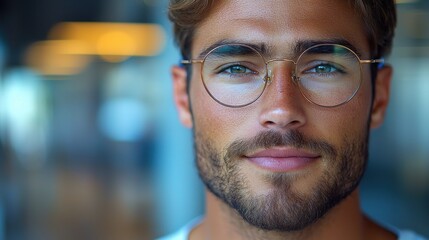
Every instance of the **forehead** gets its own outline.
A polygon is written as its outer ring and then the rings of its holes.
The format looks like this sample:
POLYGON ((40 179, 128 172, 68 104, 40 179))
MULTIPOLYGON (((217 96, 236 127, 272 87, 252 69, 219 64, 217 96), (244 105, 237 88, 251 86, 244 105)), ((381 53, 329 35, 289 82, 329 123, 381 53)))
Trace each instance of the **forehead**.
POLYGON ((346 0, 262 0, 217 0, 206 18, 197 27, 193 40, 192 55, 196 56, 200 51, 214 43, 225 40, 231 40, 246 43, 263 43, 267 45, 278 53, 284 55, 292 49, 294 43, 305 40, 318 41, 337 39, 343 39, 351 43, 360 52, 369 52, 369 46, 362 19, 346 0))

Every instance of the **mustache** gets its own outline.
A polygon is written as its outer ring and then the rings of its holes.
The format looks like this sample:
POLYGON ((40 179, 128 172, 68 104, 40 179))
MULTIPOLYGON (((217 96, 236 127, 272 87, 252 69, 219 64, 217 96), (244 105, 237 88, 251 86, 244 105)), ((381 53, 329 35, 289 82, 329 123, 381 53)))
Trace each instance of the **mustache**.
POLYGON ((264 149, 276 147, 285 147, 285 146, 297 148, 307 149, 313 152, 319 153, 323 155, 336 156, 337 152, 334 146, 323 140, 310 139, 297 130, 291 130, 287 132, 283 133, 276 131, 271 130, 269 131, 262 132, 255 136, 250 139, 240 139, 233 142, 229 145, 226 151, 226 157, 229 158, 236 156, 241 156, 252 151, 256 149, 264 149))

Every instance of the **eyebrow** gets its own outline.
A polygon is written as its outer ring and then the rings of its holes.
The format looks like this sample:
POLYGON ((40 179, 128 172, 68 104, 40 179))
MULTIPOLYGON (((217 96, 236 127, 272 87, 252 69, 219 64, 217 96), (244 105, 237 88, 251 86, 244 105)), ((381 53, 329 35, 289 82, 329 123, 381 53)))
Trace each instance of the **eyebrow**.
POLYGON ((198 55, 198 59, 202 59, 203 58, 211 51, 217 47, 224 45, 231 44, 244 44, 244 45, 252 47, 263 55, 266 56, 272 53, 271 48, 269 47, 264 43, 257 43, 245 42, 237 40, 227 39, 223 39, 211 45, 206 48, 198 55))
MULTIPOLYGON (((310 40, 299 40, 294 43, 292 48, 293 56, 299 56, 303 52, 309 48, 316 45, 321 44, 337 44, 342 45, 350 49, 356 53, 360 57, 362 56, 355 46, 345 39, 343 38, 330 38, 332 39, 310 40)), ((273 47, 269 46, 265 43, 254 43, 231 39, 223 39, 218 41, 203 49, 198 56, 198 59, 202 59, 211 51, 217 47, 227 44, 243 44, 249 46, 253 48, 259 52, 264 56, 272 56, 273 51, 273 47)))
POLYGON ((316 45, 323 44, 338 44, 346 47, 350 49, 357 54, 360 59, 361 55, 360 53, 355 46, 345 39, 341 38, 333 38, 333 39, 313 40, 307 40, 297 41, 294 46, 294 50, 293 51, 295 55, 296 56, 300 54, 309 48, 316 45))

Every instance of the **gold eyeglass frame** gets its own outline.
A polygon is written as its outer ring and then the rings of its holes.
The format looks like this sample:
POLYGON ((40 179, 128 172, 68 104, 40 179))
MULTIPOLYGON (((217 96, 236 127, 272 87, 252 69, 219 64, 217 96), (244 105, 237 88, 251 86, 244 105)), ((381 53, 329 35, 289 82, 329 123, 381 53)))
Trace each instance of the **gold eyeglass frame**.
POLYGON ((239 108, 247 106, 257 101, 262 95, 265 91, 265 89, 271 82, 271 73, 268 69, 268 64, 274 62, 278 61, 289 62, 293 63, 295 67, 294 71, 291 77, 294 83, 298 85, 298 88, 304 98, 311 103, 321 107, 328 108, 334 108, 345 104, 351 101, 359 90, 362 84, 362 64, 384 64, 384 58, 376 59, 368 59, 363 60, 350 48, 340 44, 333 44, 327 43, 317 44, 310 47, 303 51, 298 57, 296 61, 290 59, 284 58, 275 58, 268 60, 257 50, 251 46, 246 44, 236 43, 230 44, 224 44, 217 46, 209 51, 205 55, 202 59, 198 59, 182 60, 181 63, 185 65, 197 63, 201 63, 200 73, 202 82, 204 87, 213 100, 222 105, 227 107, 234 108, 239 108), (297 70, 297 64, 305 53, 311 49, 321 46, 329 46, 340 47, 345 49, 349 51, 355 56, 359 63, 360 67, 360 74, 359 85, 350 97, 345 101, 335 105, 331 106, 327 106, 319 104, 310 99, 303 92, 302 87, 298 84, 299 78, 295 74, 297 70), (263 80, 264 84, 263 88, 260 94, 255 99, 248 103, 239 105, 234 105, 226 104, 217 99, 209 90, 204 80, 203 73, 204 63, 207 57, 214 51, 225 46, 241 46, 246 47, 252 50, 258 54, 265 63, 265 76, 263 80))

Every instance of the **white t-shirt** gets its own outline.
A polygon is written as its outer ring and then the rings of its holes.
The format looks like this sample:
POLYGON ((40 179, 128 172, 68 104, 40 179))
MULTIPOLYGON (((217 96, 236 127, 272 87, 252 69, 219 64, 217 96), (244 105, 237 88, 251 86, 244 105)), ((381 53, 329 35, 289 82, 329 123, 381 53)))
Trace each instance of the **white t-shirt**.
MULTIPOLYGON (((188 240, 189 235, 192 229, 202 221, 202 220, 203 219, 199 218, 192 221, 183 227, 178 231, 174 233, 158 239, 156 240, 188 240)), ((398 235, 398 240, 429 240, 425 238, 410 231, 403 231, 395 230, 397 231, 393 231, 398 235)))

